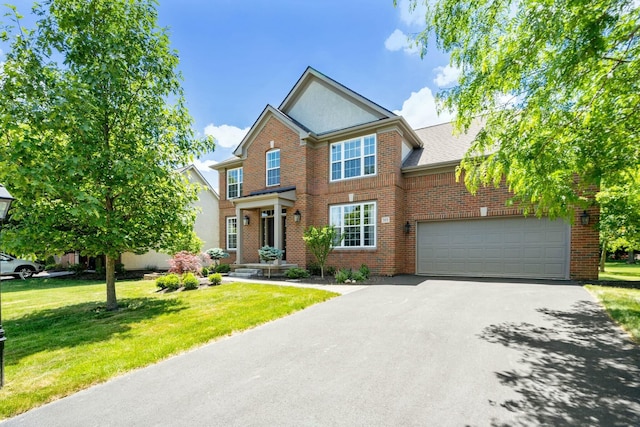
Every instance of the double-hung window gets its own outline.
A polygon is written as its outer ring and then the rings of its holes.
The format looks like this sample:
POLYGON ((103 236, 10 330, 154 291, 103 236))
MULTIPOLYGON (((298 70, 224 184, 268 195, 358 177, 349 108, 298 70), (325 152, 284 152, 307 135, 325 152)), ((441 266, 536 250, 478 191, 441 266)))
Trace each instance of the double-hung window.
POLYGON ((344 238, 336 247, 343 248, 371 248, 376 246, 376 202, 374 202, 330 206, 330 222, 344 238))
POLYGON ((280 150, 276 149, 266 153, 266 176, 267 186, 274 186, 280 184, 280 150))
POLYGON ((243 172, 243 168, 235 168, 227 171, 227 199, 237 198, 242 196, 243 172))
POLYGON ((336 143, 330 145, 330 153, 331 181, 367 176, 376 174, 376 136, 375 134, 336 143))
POLYGON ((227 250, 237 250, 237 217, 226 217, 226 246, 227 250))

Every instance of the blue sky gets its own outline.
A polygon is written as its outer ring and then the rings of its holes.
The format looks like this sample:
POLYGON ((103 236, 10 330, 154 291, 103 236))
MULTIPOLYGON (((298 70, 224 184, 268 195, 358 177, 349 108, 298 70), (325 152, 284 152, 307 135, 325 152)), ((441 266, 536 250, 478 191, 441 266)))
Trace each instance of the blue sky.
MULTIPOLYGON (((195 130, 199 135, 212 134, 217 140, 216 150, 198 159, 196 165, 217 189, 217 174, 206 166, 230 158, 234 149, 267 104, 278 107, 308 65, 386 108, 401 114, 416 128, 449 120, 450 116, 436 116, 433 94, 440 88, 455 84, 457 71, 447 66, 450 58, 431 47, 428 56, 421 59, 417 51, 408 45, 407 38, 423 29, 424 13, 421 9, 409 14, 407 0, 399 0, 399 6, 394 8, 392 0, 325 0, 319 1, 282 0, 160 0, 158 10, 160 26, 167 27, 173 48, 178 51, 187 106, 194 119, 195 130)), ((17 1, 19 9, 25 15, 31 2, 17 1)))

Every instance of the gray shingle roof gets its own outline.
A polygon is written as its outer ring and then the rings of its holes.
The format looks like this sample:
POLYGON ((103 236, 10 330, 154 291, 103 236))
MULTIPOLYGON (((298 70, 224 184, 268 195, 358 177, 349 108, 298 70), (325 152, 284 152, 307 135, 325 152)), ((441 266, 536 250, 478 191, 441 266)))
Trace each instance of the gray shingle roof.
POLYGON ((453 135, 453 123, 445 123, 415 130, 416 133, 423 142, 424 147, 420 149, 416 149, 408 156, 403 165, 403 168, 407 168, 443 164, 461 160, 478 133, 482 128, 483 124, 481 119, 474 119, 466 133, 457 135, 453 135))

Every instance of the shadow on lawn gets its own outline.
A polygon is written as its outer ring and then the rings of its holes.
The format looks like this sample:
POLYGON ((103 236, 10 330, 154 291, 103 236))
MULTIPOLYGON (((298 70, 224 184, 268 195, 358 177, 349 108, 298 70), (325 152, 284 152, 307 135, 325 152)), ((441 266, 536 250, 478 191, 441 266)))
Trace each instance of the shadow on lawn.
POLYGON ((26 291, 35 290, 53 289, 70 287, 101 285, 100 284, 107 286, 104 280, 94 280, 78 279, 72 276, 63 276, 65 277, 41 278, 32 278, 25 280, 16 279, 10 280, 4 280, 2 283, 2 293, 22 292, 26 291))
POLYGON ((130 330, 130 325, 160 315, 180 311, 186 308, 183 302, 173 299, 141 298, 119 299, 119 311, 107 311, 103 302, 91 302, 38 311, 34 312, 22 317, 5 321, 4 326, 7 336, 5 351, 5 363, 10 364, 16 364, 23 358, 44 351, 52 351, 84 344, 109 340, 114 334, 123 334, 130 330))
MULTIPOLYGON (((501 383, 517 392, 522 398, 505 401, 500 405, 515 414, 518 425, 611 425, 640 425, 640 348, 615 327, 599 306, 591 302, 584 301, 576 304, 571 311, 538 310, 553 322, 553 328, 538 327, 527 323, 507 323, 490 326, 483 331, 481 338, 493 343, 498 343, 521 352, 520 368, 496 373, 501 383)), ((498 421, 493 426, 502 426, 498 421)))

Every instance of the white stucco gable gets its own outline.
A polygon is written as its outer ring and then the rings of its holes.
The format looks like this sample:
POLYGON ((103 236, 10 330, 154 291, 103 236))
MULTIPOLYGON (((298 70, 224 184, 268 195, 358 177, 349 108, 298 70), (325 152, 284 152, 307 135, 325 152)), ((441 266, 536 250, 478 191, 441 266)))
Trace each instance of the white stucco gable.
POLYGON ((320 135, 325 133, 373 122, 386 118, 395 117, 393 113, 309 67, 301 77, 278 109, 315 134, 320 135))

